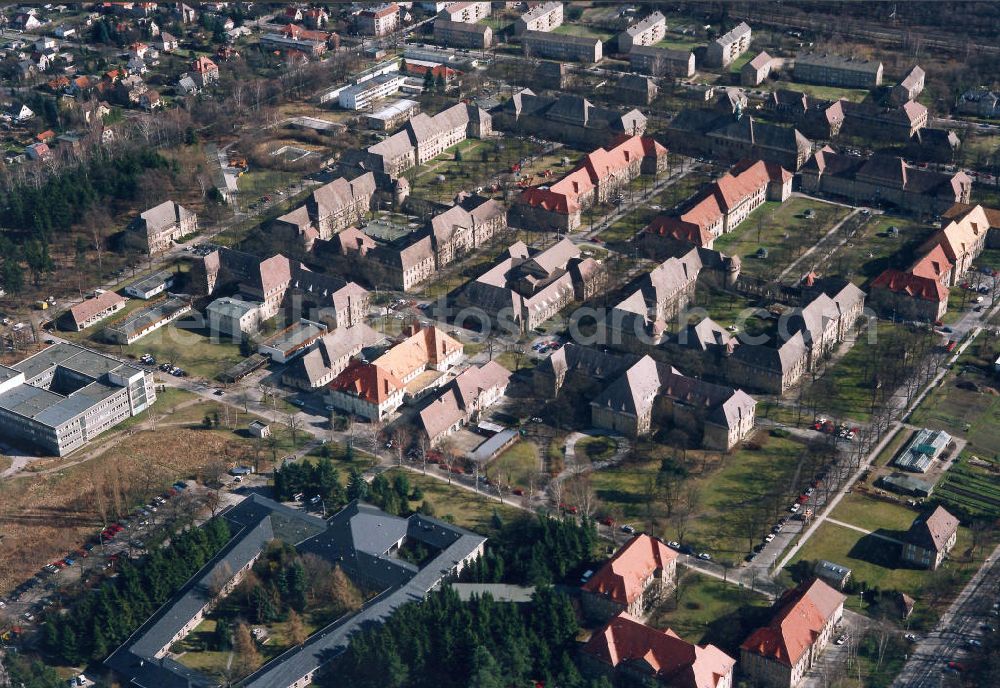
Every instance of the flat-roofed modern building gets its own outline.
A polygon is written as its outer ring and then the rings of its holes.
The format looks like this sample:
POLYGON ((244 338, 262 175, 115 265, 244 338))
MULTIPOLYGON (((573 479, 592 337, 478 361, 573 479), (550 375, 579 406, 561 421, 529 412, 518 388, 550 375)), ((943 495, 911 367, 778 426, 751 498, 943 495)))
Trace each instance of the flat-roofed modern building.
POLYGON ((404 81, 405 77, 398 73, 391 73, 381 75, 349 87, 339 93, 339 103, 342 108, 353 110, 360 110, 383 98, 398 92, 404 81))
POLYGON ((796 57, 793 73, 795 81, 825 85, 866 89, 875 88, 881 85, 883 74, 883 66, 880 61, 861 59, 846 56, 808 54, 796 57))
POLYGON ((603 56, 603 43, 599 38, 550 33, 538 31, 527 31, 522 36, 522 43, 525 56, 594 63, 599 62, 603 56))
POLYGON ((146 409, 156 398, 153 375, 143 369, 90 349, 62 341, 9 367, 0 365, 0 436, 22 439, 44 451, 63 456, 81 447, 103 432, 146 409))
POLYGON ((409 120, 413 116, 420 113, 420 106, 418 102, 410 99, 398 99, 384 106, 377 111, 367 115, 366 120, 369 127, 377 130, 390 131, 409 120))
POLYGON ((173 284, 174 280, 174 273, 166 270, 154 273, 137 281, 124 289, 125 294, 145 300, 147 300, 170 288, 173 284))

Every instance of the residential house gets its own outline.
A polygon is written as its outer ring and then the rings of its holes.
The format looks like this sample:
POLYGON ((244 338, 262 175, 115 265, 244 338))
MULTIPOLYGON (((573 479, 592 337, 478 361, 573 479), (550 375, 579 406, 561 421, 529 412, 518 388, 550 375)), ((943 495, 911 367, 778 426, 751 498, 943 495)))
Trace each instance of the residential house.
POLYGON ((874 140, 906 141, 928 124, 928 109, 923 105, 915 101, 906 101, 896 108, 883 108, 869 100, 859 103, 841 99, 840 105, 845 117, 843 133, 874 140))
POLYGON ((29 145, 25 148, 25 153, 30 160, 48 160, 52 158, 53 154, 48 144, 41 142, 37 142, 29 145))
POLYGON ((310 391, 324 387, 346 369, 351 359, 367 348, 377 344, 385 338, 364 323, 358 323, 347 327, 339 327, 319 338, 314 346, 288 366, 282 374, 281 380, 283 384, 299 389, 310 391))
POLYGON ((848 88, 873 89, 881 85, 884 67, 880 61, 825 54, 804 54, 796 58, 793 73, 795 81, 848 88))
POLYGON ((678 555, 659 539, 645 534, 635 536, 619 549, 581 588, 581 600, 585 614, 590 618, 603 620, 614 617, 624 612, 634 617, 640 617, 668 590, 676 585, 676 562, 678 555))
POLYGON ((388 35, 396 31, 400 25, 400 7, 394 3, 387 3, 366 9, 357 15, 356 28, 359 34, 379 37, 388 35))
POLYGON ((126 230, 126 241, 138 246, 149 255, 161 252, 169 248, 174 242, 198 230, 197 215, 172 201, 165 201, 160 204, 145 211, 132 221, 126 230))
POLYGON ((758 86, 764 82, 770 74, 774 63, 773 59, 766 51, 762 51, 742 67, 740 74, 741 84, 745 86, 758 86))
POLYGON ((914 65, 898 84, 892 88, 890 95, 894 103, 899 104, 914 100, 924 89, 925 77, 925 71, 918 65, 914 65))
POLYGON ((71 307, 67 313, 66 323, 75 331, 81 331, 108 317, 124 308, 128 300, 112 291, 106 291, 96 296, 85 300, 71 307))
POLYGON ((492 111, 494 127, 499 130, 538 136, 572 145, 590 147, 615 145, 622 135, 631 136, 644 134, 647 119, 637 108, 624 112, 599 107, 579 96, 563 95, 556 97, 538 96, 531 90, 526 88, 514 94, 511 99, 492 111))
POLYGON ((695 54, 688 50, 678 50, 648 46, 633 46, 627 56, 632 71, 659 77, 688 78, 695 74, 695 54))
POLYGON ((275 219, 271 225, 271 232, 290 241, 300 242, 306 250, 311 250, 316 240, 329 241, 334 234, 363 221, 371 210, 376 188, 375 177, 370 171, 351 180, 341 177, 315 189, 307 198, 303 205, 275 219))
POLYGON ((564 17, 563 4, 557 1, 536 3, 514 21, 514 35, 521 35, 528 31, 550 32, 562 25, 564 17))
POLYGON ((902 561, 919 567, 935 570, 939 567, 948 553, 954 546, 957 540, 959 520, 941 506, 937 506, 932 512, 918 516, 913 522, 905 537, 901 555, 902 561))
POLYGON ((26 104, 15 102, 6 109, 6 116, 18 123, 22 123, 31 119, 36 115, 26 104))
POLYGON ((843 616, 845 596, 821 580, 814 579, 786 592, 773 604, 771 620, 768 625, 754 631, 741 646, 740 664, 742 673, 757 685, 767 688, 792 688, 798 685, 826 647, 843 616))
POLYGON ((483 411, 501 399, 506 391, 511 376, 511 372, 493 360, 478 367, 470 367, 458 375, 441 390, 419 413, 419 426, 431 446, 437 445, 446 437, 464 425, 476 422, 483 411))
POLYGON ((786 169, 796 171, 803 166, 812 152, 812 143, 796 129, 760 122, 748 115, 719 128, 706 133, 708 147, 714 157, 724 159, 757 158, 770 162, 776 162, 786 169))
POLYGON ((751 27, 744 22, 740 22, 736 27, 715 39, 709 42, 706 54, 706 64, 713 67, 726 68, 741 55, 749 49, 752 37, 751 27))
POLYGON ((143 109, 150 111, 163 106, 162 101, 158 92, 150 90, 147 90, 139 96, 139 106, 143 109))
POLYGON ((176 87, 177 92, 181 95, 186 96, 191 96, 196 95, 201 92, 201 88, 192 76, 188 74, 184 74, 179 80, 176 87))
POLYGON ((518 196, 514 209, 517 226, 568 232, 581 226, 583 212, 594 205, 612 200, 622 193, 629 183, 641 174, 658 175, 666 170, 667 150, 651 137, 635 135, 624 139, 610 149, 599 148, 589 154, 570 172, 555 183, 527 188, 518 196))
POLYGON ((782 203, 790 196, 793 175, 778 164, 761 161, 743 160, 684 204, 685 210, 676 216, 657 216, 643 231, 639 238, 640 244, 648 255, 661 256, 663 251, 678 244, 711 248, 717 237, 735 230, 752 212, 766 201, 782 203))
POLYGON ((528 57, 574 61, 586 63, 596 63, 601 61, 603 57, 603 43, 600 38, 593 37, 528 30, 522 34, 521 38, 524 55, 528 57))
POLYGON ((694 645, 682 639, 671 629, 661 631, 646 625, 626 612, 622 612, 609 621, 607 625, 594 633, 581 650, 584 667, 628 685, 656 685, 662 685, 674 688, 731 688, 733 684, 734 660, 712 644, 694 645))
POLYGON ((990 119, 1000 118, 1000 93, 981 87, 965 91, 960 97, 956 111, 960 114, 972 115, 990 119))
POLYGON ((901 158, 887 155, 876 155, 870 158, 837 153, 828 146, 816 152, 801 169, 801 185, 804 190, 811 193, 820 192, 830 196, 847 198, 853 203, 877 202, 891 204, 914 213, 937 214, 957 203, 968 203, 971 193, 972 179, 962 170, 951 174, 912 167, 901 158))
POLYGON ((666 29, 666 20, 662 12, 656 11, 626 28, 618 37, 618 53, 629 53, 634 47, 643 46, 652 46, 661 41, 665 37, 666 29))
POLYGON ((209 57, 202 56, 196 59, 192 64, 193 76, 202 88, 204 88, 219 80, 219 68, 209 57))
POLYGON ((575 299, 577 294, 588 292, 589 285, 578 282, 595 280, 595 272, 588 268, 595 262, 592 258, 581 258, 579 248, 565 238, 544 250, 531 250, 522 242, 513 243, 491 268, 466 286, 459 297, 461 303, 478 309, 505 331, 528 332, 553 316, 575 299), (578 263, 587 264, 583 270, 571 268, 578 263))
POLYGON ((919 162, 954 163, 961 141, 955 132, 950 129, 939 129, 924 127, 914 133, 905 151, 907 159, 919 162))
POLYGON ((159 36, 159 40, 157 41, 158 47, 161 52, 168 53, 178 50, 179 44, 178 39, 168 32, 162 32, 159 36))

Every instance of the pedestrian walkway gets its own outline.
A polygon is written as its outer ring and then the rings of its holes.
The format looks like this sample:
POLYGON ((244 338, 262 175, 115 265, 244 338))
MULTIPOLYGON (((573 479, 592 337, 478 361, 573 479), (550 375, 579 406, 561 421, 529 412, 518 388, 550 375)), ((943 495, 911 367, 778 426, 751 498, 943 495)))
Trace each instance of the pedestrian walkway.
POLYGON ((902 541, 879 533, 864 529, 854 525, 828 517, 825 519, 831 523, 846 528, 890 542, 901 545, 904 544, 902 541))

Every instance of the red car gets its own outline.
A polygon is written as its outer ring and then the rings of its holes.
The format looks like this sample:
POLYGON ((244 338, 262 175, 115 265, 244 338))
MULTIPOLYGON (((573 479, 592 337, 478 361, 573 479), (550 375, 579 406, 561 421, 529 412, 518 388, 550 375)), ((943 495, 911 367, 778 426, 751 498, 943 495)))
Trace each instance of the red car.
POLYGON ((804 494, 802 494, 798 497, 797 502, 800 504, 804 504, 809 500, 809 496, 804 494))
POLYGON ((614 525, 614 521, 615 520, 610 517, 605 517, 607 518, 602 519, 601 523, 608 526, 612 526, 614 525))
POLYGON ((512 494, 519 496, 523 496, 525 491, 521 488, 515 488, 512 490, 512 494))
POLYGON ((954 661, 950 661, 947 665, 949 669, 952 669, 959 672, 965 672, 965 666, 961 663, 954 661))

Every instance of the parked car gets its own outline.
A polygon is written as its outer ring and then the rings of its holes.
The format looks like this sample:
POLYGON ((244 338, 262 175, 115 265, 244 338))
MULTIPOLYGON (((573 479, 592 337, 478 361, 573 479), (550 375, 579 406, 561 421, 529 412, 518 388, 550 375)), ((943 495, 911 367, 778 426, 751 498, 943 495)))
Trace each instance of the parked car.
POLYGON ((697 559, 707 561, 711 560, 711 555, 708 553, 704 552, 697 554, 697 559))
POLYGON ((670 541, 667 543, 669 547, 673 549, 677 551, 680 547, 680 543, 679 543, 675 541, 670 541))
POLYGON ((849 637, 847 633, 841 633, 837 638, 834 643, 839 646, 845 644, 849 637))
POLYGON ((621 526, 621 531, 628 534, 633 534, 636 532, 634 527, 630 525, 626 524, 626 525, 621 526))

